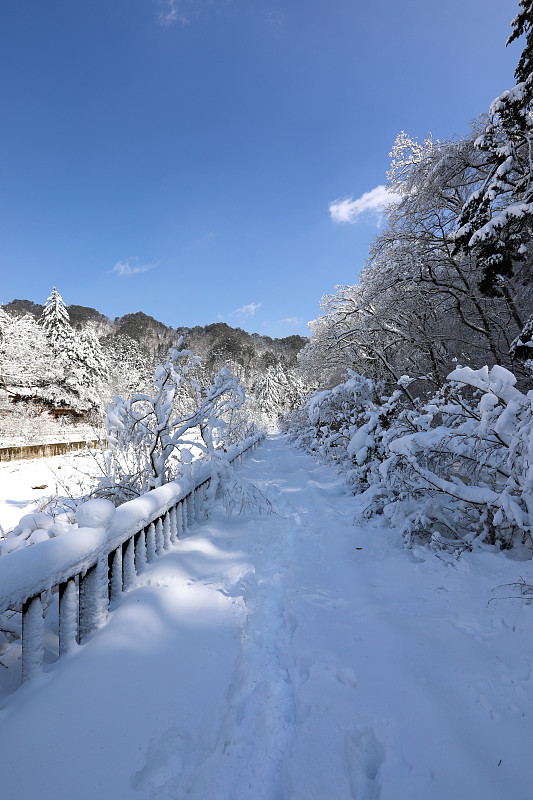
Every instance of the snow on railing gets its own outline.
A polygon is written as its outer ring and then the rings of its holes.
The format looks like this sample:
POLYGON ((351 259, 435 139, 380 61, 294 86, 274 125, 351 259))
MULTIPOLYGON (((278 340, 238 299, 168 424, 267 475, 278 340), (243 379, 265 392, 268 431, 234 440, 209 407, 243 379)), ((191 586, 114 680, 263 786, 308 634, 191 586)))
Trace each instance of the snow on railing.
MULTIPOLYGON (((0 616, 7 611, 22 610, 22 680, 26 681, 42 671, 44 652, 44 615, 43 594, 57 589, 59 593, 59 657, 67 653, 78 643, 83 643, 93 631, 105 622, 109 605, 130 588, 136 577, 156 556, 165 552, 192 522, 205 520, 207 513, 206 493, 211 479, 211 463, 206 461, 190 478, 170 482, 118 507, 107 525, 102 527, 80 527, 71 533, 18 550, 0 559, 0 616)), ((230 462, 241 463, 244 454, 256 448, 263 435, 257 435, 230 449, 224 457, 230 462)))

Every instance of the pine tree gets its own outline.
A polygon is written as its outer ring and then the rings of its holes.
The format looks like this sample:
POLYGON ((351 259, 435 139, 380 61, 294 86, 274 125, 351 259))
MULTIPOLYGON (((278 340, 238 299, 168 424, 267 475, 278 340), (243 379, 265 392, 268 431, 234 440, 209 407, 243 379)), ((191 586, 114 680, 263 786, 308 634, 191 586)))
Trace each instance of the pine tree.
POLYGON ((54 353, 58 353, 65 350, 65 346, 69 348, 73 339, 73 333, 68 312, 65 304, 61 295, 57 292, 56 287, 53 287, 51 295, 47 300, 40 320, 54 353))
POLYGON ((252 392, 261 411, 268 416, 271 420, 276 421, 294 407, 300 394, 301 387, 296 379, 285 371, 279 362, 276 366, 270 366, 254 383, 252 392))
POLYGON ((109 371, 105 356, 95 331, 94 325, 90 322, 76 339, 76 359, 80 373, 78 378, 79 388, 79 394, 94 408, 103 408, 107 399, 106 384, 109 378, 109 371))
POLYGON ((525 261, 533 223, 533 188, 531 154, 533 147, 533 73, 531 69, 531 58, 533 51, 533 35, 532 26, 533 0, 521 0, 519 13, 512 22, 513 30, 506 44, 526 34, 526 44, 515 72, 518 82, 515 87, 496 98, 491 105, 485 129, 474 144, 482 156, 487 175, 482 187, 471 194, 462 210, 455 235, 456 249, 462 248, 474 254, 483 273, 479 286, 485 294, 492 296, 505 293, 507 280, 513 276, 517 264, 525 261))
POLYGON ((513 30, 505 44, 508 45, 523 35, 526 35, 526 43, 515 71, 515 77, 518 83, 523 82, 528 82, 531 91, 533 71, 533 0, 519 0, 519 6, 520 10, 513 20, 511 24, 513 30))
POLYGON ((47 300, 41 318, 41 323, 52 351, 52 366, 57 376, 47 387, 47 401, 55 406, 62 406, 80 411, 87 411, 101 407, 101 396, 96 389, 95 375, 101 371, 101 366, 96 363, 93 353, 97 347, 94 334, 88 333, 84 336, 77 336, 71 326, 68 312, 63 299, 54 286, 51 295, 47 300))

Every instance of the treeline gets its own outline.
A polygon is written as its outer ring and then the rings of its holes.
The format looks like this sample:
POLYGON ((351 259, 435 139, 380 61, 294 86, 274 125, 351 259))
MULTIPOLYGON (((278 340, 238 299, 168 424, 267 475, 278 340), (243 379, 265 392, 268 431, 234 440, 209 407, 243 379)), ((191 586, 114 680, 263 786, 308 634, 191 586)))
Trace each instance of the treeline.
POLYGON ((15 300, 0 308, 0 372, 4 393, 14 399, 34 402, 56 411, 69 410, 95 421, 101 420, 113 395, 127 397, 150 388, 156 366, 165 362, 169 349, 182 340, 182 345, 200 358, 195 360, 195 378, 200 386, 208 386, 217 372, 227 365, 254 399, 257 414, 266 416, 264 422, 272 422, 291 409, 305 391, 305 386, 296 373, 297 354, 307 340, 298 336, 276 339, 247 332, 221 323, 195 328, 171 328, 141 312, 126 315, 112 321, 94 309, 77 305, 66 306, 56 288, 43 306, 27 300, 15 300))
POLYGON ((520 541, 532 546, 533 522, 532 442, 533 398, 531 383, 533 360, 533 71, 533 0, 521 0, 508 43, 525 35, 525 46, 515 73, 517 85, 494 100, 487 115, 479 119, 463 139, 417 142, 402 131, 393 145, 388 183, 391 201, 357 285, 339 287, 322 301, 322 314, 312 325, 313 337, 300 353, 299 363, 309 378, 325 386, 286 422, 292 437, 307 449, 342 466, 356 492, 364 492, 366 514, 384 513, 402 528, 410 542, 416 536, 453 551, 481 539, 508 547, 520 541))

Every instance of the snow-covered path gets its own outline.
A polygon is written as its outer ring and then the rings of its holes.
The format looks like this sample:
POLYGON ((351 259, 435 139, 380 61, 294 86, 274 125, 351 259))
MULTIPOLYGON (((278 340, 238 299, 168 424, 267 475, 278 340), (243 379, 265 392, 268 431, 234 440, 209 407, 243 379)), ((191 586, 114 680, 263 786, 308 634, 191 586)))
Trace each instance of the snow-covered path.
POLYGON ((75 653, 50 667, 45 675, 8 698, 0 714, 0 797, 19 800, 194 798, 198 800, 442 800, 529 800, 533 776, 532 607, 518 601, 488 602, 493 587, 522 578, 533 584, 533 567, 487 551, 466 555, 452 567, 425 552, 404 550, 394 531, 354 528, 352 521, 357 498, 346 495, 337 474, 272 436, 240 468, 270 499, 277 515, 243 516, 228 520, 219 508, 205 525, 191 528, 172 552, 158 559, 112 612, 108 624, 75 653))

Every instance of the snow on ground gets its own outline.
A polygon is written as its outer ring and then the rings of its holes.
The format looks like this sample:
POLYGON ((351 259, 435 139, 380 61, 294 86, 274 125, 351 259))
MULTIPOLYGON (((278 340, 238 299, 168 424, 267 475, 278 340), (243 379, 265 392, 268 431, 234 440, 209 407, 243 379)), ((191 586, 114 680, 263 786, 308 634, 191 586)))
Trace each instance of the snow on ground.
POLYGON ((14 528, 21 517, 38 509, 49 507, 49 501, 53 507, 55 497, 72 497, 73 503, 85 492, 89 490, 92 484, 91 476, 99 474, 94 452, 81 451, 76 453, 39 459, 0 462, 0 525, 5 532, 14 528))
POLYGON ((268 495, 278 515, 227 517, 217 508, 207 523, 191 528, 173 550, 153 563, 110 615, 109 623, 73 654, 48 667, 45 674, 5 699, 0 715, 0 785, 5 798, 60 800, 194 798, 205 800, 458 800, 530 800, 533 775, 530 747, 533 736, 532 648, 533 608, 524 601, 505 598, 519 593, 512 587, 495 588, 521 578, 533 584, 533 565, 486 548, 448 564, 424 550, 404 550, 395 531, 352 526, 357 498, 347 495, 336 473, 274 435, 238 468, 268 495))

